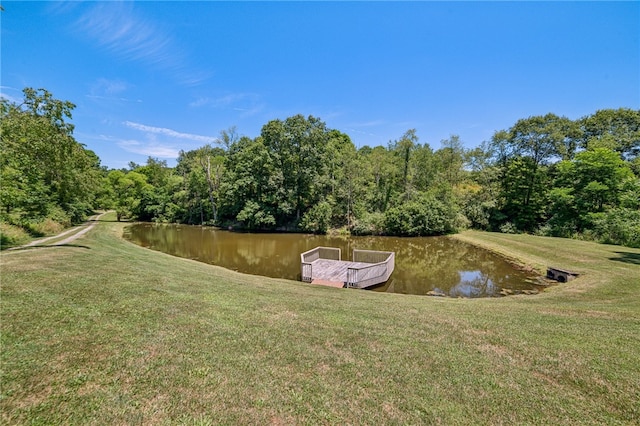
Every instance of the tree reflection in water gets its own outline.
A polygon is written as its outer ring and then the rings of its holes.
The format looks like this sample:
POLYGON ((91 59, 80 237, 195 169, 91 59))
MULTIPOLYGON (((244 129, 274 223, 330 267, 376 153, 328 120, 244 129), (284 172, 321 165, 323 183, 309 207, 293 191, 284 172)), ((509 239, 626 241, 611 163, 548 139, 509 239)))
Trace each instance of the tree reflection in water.
POLYGON ((476 297, 484 297, 488 295, 498 295, 501 290, 501 288, 495 286, 488 274, 484 274, 479 269, 474 271, 460 271, 460 282, 454 286, 449 291, 449 296, 456 297, 465 297, 469 298, 476 297))

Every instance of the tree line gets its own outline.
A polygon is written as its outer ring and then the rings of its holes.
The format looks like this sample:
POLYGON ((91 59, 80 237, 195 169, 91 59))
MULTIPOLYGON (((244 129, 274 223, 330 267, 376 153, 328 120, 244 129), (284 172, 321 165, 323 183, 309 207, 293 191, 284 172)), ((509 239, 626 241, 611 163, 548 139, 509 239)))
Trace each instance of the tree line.
POLYGON ((39 236, 57 231, 85 219, 87 214, 98 206, 97 199, 103 187, 104 170, 100 169, 100 160, 95 154, 76 141, 73 135, 74 126, 70 122, 75 105, 68 101, 56 100, 47 90, 27 88, 23 90, 24 100, 20 103, 13 103, 4 98, 0 100, 0 234, 3 247, 22 240, 30 235, 39 236))
POLYGON ((625 108, 600 110, 577 121, 551 114, 520 119, 512 127, 494 132, 492 139, 473 149, 466 149, 456 134, 442 141, 437 149, 420 142, 416 130, 409 130, 386 146, 356 148, 348 135, 329 127, 318 117, 298 115, 266 123, 256 138, 238 135, 234 127, 220 133, 219 143, 180 153, 175 167, 152 157, 144 165, 130 163, 128 169, 110 170, 100 166, 97 156, 73 139, 70 121, 73 104, 53 99, 48 92, 25 89, 25 102, 20 105, 2 103, 2 222, 23 225, 51 218, 75 222, 95 208, 114 208, 121 219, 223 226, 232 229, 413 236, 447 234, 466 228, 588 239, 639 247, 640 239, 640 111, 625 108))

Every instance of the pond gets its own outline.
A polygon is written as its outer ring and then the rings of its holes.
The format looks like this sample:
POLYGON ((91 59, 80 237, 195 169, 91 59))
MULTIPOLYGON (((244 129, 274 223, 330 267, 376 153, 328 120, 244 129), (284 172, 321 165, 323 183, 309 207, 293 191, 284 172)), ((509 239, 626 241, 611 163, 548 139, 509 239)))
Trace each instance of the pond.
POLYGON ((413 238, 387 237, 335 237, 303 234, 241 233, 196 226, 140 223, 127 227, 125 233, 127 239, 144 247, 250 274, 295 280, 300 280, 300 254, 318 246, 340 247, 343 260, 351 260, 353 249, 395 251, 395 270, 388 282, 369 289, 375 291, 408 294, 474 298, 523 293, 535 293, 542 289, 540 279, 529 272, 518 270, 501 257, 490 252, 448 237, 417 237, 413 238))

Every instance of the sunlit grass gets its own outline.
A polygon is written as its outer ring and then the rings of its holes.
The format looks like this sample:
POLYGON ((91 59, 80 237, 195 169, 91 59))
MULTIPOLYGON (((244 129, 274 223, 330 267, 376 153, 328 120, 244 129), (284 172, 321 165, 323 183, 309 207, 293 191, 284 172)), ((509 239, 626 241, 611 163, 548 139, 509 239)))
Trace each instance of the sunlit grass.
POLYGON ((2 254, 1 328, 2 332, 2 397, 0 407, 4 424, 132 424, 266 424, 480 424, 629 424, 640 421, 640 303, 640 250, 560 239, 468 232, 458 237, 497 250, 543 271, 548 263, 582 272, 580 278, 533 296, 517 296, 495 299, 444 299, 317 287, 301 283, 250 276, 140 248, 121 239, 122 223, 103 222, 71 247, 36 248, 2 254))

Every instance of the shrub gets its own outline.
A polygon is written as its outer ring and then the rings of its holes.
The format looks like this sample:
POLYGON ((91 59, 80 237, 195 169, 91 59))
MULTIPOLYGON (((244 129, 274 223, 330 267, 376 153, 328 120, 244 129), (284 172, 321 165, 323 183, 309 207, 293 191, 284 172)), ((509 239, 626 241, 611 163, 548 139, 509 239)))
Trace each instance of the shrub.
POLYGON ((38 221, 33 221, 25 224, 24 228, 33 236, 38 237, 54 235, 61 232, 65 229, 64 225, 50 218, 46 218, 38 221))
POLYGON ((380 235, 384 233, 384 225, 385 217, 384 213, 378 212, 374 212, 372 213, 365 213, 360 217, 356 220, 352 226, 352 233, 355 235, 380 235))
POLYGON ((0 249, 3 249, 24 244, 28 242, 30 238, 28 233, 23 229, 17 226, 9 224, 4 222, 0 222, 0 249))
POLYGON ((247 229, 251 230, 268 228, 274 226, 276 222, 274 217, 271 213, 256 202, 250 200, 245 203, 244 208, 239 212, 236 218, 247 229))
MULTIPOLYGON (((64 228, 69 227, 74 223, 72 219, 68 213, 63 210, 60 206, 54 205, 49 205, 48 211, 47 218, 61 226, 60 231, 64 228)), ((59 232, 54 230, 53 232, 59 232)), ((44 234, 47 234, 46 230, 44 234)))
POLYGON ((551 226, 547 223, 541 225, 535 230, 534 235, 541 236, 552 236, 553 234, 553 230, 551 226))
POLYGON ((407 202, 386 211, 384 224, 386 233, 404 236, 417 236, 440 235, 453 232, 456 228, 458 213, 453 206, 448 206, 444 203, 430 196, 423 196, 420 200, 407 202))
POLYGON ((468 222, 467 226, 476 229, 488 230, 491 226, 490 222, 492 213, 496 208, 496 201, 492 199, 486 199, 486 194, 478 192, 479 193, 468 194, 462 200, 462 211, 468 222))
POLYGON ((604 213, 593 214, 591 218, 593 225, 593 232, 596 238, 601 242, 611 244, 626 245, 624 246, 640 248, 640 211, 626 208, 617 208, 604 213))
POLYGON ((507 234, 515 234, 520 233, 518 229, 513 223, 509 222, 505 222, 504 224, 500 225, 500 232, 507 234))
POLYGON ((331 205, 327 202, 323 201, 314 206, 303 215, 300 225, 301 229, 307 231, 315 233, 326 233, 330 226, 331 222, 332 210, 331 205))

